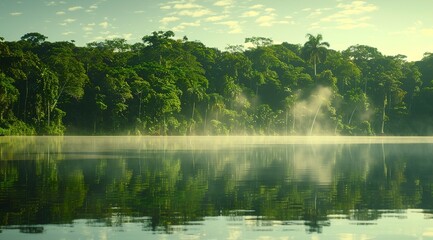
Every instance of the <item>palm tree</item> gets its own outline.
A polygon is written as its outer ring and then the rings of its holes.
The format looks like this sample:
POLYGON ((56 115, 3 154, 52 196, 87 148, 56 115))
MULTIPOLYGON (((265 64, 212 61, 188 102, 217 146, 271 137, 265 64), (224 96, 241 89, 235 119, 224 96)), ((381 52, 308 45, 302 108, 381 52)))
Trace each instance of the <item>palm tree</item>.
POLYGON ((317 75, 317 64, 326 59, 327 48, 331 45, 327 42, 322 42, 323 38, 321 34, 316 35, 318 36, 314 36, 311 34, 307 34, 308 40, 304 45, 302 49, 302 54, 304 58, 314 64, 314 73, 316 77, 317 75))

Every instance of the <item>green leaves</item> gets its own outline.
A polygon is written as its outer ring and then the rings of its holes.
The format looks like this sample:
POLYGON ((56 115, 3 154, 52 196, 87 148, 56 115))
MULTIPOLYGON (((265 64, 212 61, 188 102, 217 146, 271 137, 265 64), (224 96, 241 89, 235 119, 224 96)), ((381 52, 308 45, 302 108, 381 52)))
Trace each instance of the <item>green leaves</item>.
POLYGON ((315 77, 317 74, 316 65, 326 60, 327 47, 331 45, 327 42, 322 42, 323 38, 323 37, 320 33, 316 36, 310 35, 312 34, 307 34, 308 40, 304 45, 301 51, 301 53, 303 57, 314 65, 314 71, 315 77))
MULTIPOLYGON (((46 36, 38 33, 29 33, 16 42, 0 41, 0 118, 2 126, 25 126, 42 134, 80 133, 85 134, 217 134, 285 134, 289 133, 298 134, 311 132, 311 115, 315 115, 315 133, 373 134, 381 132, 399 134, 402 125, 423 125, 423 129, 430 125, 429 120, 423 120, 423 109, 431 109, 423 102, 431 99, 433 54, 426 54, 423 60, 415 63, 407 62, 403 56, 385 56, 372 46, 355 45, 342 52, 329 49, 330 44, 323 41, 323 36, 307 34, 307 41, 302 45, 284 43, 275 45, 271 38, 259 37, 246 38, 245 43, 255 46, 247 49, 233 46, 224 51, 206 46, 198 41, 189 41, 186 37, 176 40, 173 31, 157 31, 142 37, 142 43, 129 44, 125 39, 117 38, 90 43, 85 47, 77 47, 71 42, 48 42, 46 36), (313 104, 316 90, 324 87, 331 95, 323 106, 313 104)), ((422 130, 407 130, 417 133, 423 134, 422 130)))

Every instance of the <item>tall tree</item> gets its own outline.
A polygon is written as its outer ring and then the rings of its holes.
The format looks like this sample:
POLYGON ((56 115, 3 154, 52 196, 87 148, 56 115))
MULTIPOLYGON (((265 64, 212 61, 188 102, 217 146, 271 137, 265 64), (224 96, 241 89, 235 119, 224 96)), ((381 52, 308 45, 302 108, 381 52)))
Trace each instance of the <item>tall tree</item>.
POLYGON ((330 44, 327 42, 322 42, 323 38, 323 37, 320 33, 316 36, 315 36, 311 34, 307 34, 306 36, 308 40, 304 45, 301 51, 304 58, 314 64, 314 73, 316 77, 317 75, 317 63, 319 63, 325 60, 326 58, 327 51, 327 47, 330 47, 330 44))

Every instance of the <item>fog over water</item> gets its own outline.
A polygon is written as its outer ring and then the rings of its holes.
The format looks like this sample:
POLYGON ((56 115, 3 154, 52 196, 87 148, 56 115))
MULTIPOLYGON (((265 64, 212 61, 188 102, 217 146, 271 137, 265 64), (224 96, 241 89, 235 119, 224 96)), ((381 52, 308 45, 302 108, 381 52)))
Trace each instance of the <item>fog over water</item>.
POLYGON ((262 136, 192 137, 175 136, 167 137, 0 137, 0 239, 199 239, 423 239, 433 236, 433 141, 433 137, 379 137, 309 136, 271 137, 262 136))

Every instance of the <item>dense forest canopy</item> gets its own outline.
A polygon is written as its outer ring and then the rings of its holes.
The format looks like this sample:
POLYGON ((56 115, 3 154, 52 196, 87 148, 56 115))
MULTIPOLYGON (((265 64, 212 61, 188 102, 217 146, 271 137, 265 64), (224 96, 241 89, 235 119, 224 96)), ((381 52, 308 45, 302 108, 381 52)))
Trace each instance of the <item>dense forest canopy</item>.
POLYGON ((271 38, 253 37, 244 40, 253 47, 246 49, 242 46, 230 46, 224 51, 206 46, 200 42, 184 39, 175 39, 172 31, 159 31, 143 37, 141 43, 129 44, 123 38, 90 43, 83 47, 76 46, 73 42, 49 42, 47 37, 39 33, 27 33, 18 41, 9 42, 0 37, 0 135, 54 135, 71 134, 94 135, 257 135, 377 135, 381 134, 398 135, 427 135, 433 133, 433 53, 426 53, 422 60, 410 63, 403 55, 387 56, 374 47, 356 44, 341 52, 330 49, 332 43, 325 42, 323 36, 308 34, 304 45, 285 43, 275 45, 271 38))

